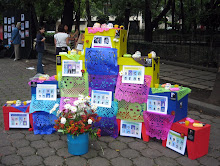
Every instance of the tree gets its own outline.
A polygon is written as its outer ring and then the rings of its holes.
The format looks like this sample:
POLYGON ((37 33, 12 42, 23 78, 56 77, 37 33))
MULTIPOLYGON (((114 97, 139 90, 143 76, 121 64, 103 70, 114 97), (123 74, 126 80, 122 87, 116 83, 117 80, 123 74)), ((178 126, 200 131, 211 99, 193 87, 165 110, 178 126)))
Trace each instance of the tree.
POLYGON ((70 32, 72 30, 73 20, 73 16, 74 4, 74 0, 65 0, 64 2, 64 6, 63 13, 61 19, 61 24, 69 26, 68 27, 68 31, 70 32))
POLYGON ((157 27, 159 22, 170 9, 172 1, 173 0, 168 0, 167 4, 163 10, 152 20, 152 16, 150 0, 145 0, 145 34, 144 38, 145 36, 145 41, 152 42, 152 34, 153 28, 156 28, 157 27))
POLYGON ((90 8, 90 4, 89 0, 86 0, 85 4, 86 2, 86 7, 87 21, 87 27, 91 27, 92 25, 91 17, 90 8))
POLYGON ((80 13, 81 7, 80 9, 81 4, 80 6, 81 2, 81 0, 77 0, 77 4, 76 15, 76 19, 75 30, 80 30, 80 15, 81 17, 80 13))

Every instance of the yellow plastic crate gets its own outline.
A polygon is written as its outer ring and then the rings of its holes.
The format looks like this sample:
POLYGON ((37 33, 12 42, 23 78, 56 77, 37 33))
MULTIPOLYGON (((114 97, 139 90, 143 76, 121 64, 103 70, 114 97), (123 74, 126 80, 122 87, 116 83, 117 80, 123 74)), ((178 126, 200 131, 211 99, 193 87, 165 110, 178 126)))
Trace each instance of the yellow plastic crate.
MULTIPOLYGON (((152 60, 152 67, 145 67, 145 75, 149 75, 152 76, 151 86, 149 87, 154 87, 155 84, 159 84, 159 71, 160 63, 160 59, 158 56, 157 60, 153 59, 152 60)), ((130 58, 126 57, 119 57, 118 59, 119 71, 123 70, 123 65, 140 66, 144 66, 134 60, 133 58, 129 57, 130 58)))
MULTIPOLYGON (((62 73, 62 63, 63 65, 62 61, 65 60, 72 60, 67 57, 68 56, 63 55, 56 55, 56 74, 59 75, 57 74, 61 71, 62 73), (59 56, 61 57, 61 64, 59 65, 58 66, 57 59, 59 56)), ((81 55, 79 59, 80 61, 81 59, 83 63, 82 64, 82 69, 86 71, 85 64, 85 56, 83 55, 81 55)))
POLYGON ((116 29, 111 29, 107 31, 92 33, 88 33, 88 28, 86 28, 85 31, 84 45, 84 49, 89 48, 91 48, 91 46, 93 39, 94 36, 109 36, 111 38, 112 48, 116 48, 117 50, 117 55, 118 57, 122 57, 123 55, 127 53, 127 30, 120 30, 120 37, 116 39, 120 40, 118 41, 120 42, 114 42, 113 40, 115 37, 116 29))

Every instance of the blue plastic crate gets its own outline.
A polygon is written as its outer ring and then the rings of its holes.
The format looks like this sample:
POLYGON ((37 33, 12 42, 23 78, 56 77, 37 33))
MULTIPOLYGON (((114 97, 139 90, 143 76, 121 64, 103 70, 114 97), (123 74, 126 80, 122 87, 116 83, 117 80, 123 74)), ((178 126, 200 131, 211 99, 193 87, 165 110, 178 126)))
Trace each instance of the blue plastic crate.
POLYGON ((149 95, 162 96, 164 96, 168 98, 168 107, 167 114, 171 114, 172 111, 175 111, 175 117, 174 122, 178 121, 186 117, 187 117, 188 105, 188 94, 181 99, 179 100, 177 100, 177 94, 176 92, 172 92, 156 93, 152 94, 152 92, 150 88, 149 95), (174 97, 172 99, 171 97, 171 93, 174 93, 174 97))

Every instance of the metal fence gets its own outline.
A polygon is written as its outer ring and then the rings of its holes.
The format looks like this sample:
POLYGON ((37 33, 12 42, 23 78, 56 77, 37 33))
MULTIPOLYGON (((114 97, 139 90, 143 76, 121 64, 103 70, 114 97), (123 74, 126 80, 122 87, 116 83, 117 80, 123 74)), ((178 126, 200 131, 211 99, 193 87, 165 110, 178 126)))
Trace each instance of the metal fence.
POLYGON ((196 65, 207 67, 212 67, 216 68, 218 66, 219 58, 220 43, 220 39, 218 34, 214 35, 194 35, 188 34, 190 35, 184 34, 166 34, 168 33, 160 34, 153 34, 153 42, 151 43, 144 41, 144 36, 143 32, 138 34, 130 34, 128 38, 128 52, 133 53, 138 50, 142 52, 143 55, 147 55, 150 51, 154 50, 162 59, 196 65))

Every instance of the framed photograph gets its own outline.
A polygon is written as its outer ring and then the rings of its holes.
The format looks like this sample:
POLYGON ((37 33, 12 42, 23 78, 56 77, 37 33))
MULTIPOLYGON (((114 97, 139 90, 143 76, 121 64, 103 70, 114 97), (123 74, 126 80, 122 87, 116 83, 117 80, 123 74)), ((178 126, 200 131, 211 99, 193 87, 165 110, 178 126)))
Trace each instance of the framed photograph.
POLYGON ((13 17, 11 17, 11 23, 15 23, 15 18, 13 17))
POLYGON ((187 136, 181 137, 181 134, 174 131, 170 130, 168 134, 166 145, 169 148, 183 155, 184 155, 186 147, 187 136))
POLYGON ((80 60, 77 62, 76 62, 73 60, 63 60, 62 63, 62 76, 67 76, 78 77, 82 77, 82 71, 81 73, 82 67, 82 60, 80 60))
POLYGON ((4 17, 4 24, 7 24, 7 17, 4 17))
POLYGON ((37 84, 36 91, 36 99, 39 100, 57 100, 57 85, 55 84, 37 84))
POLYGON ((167 114, 168 104, 168 97, 164 96, 148 95, 147 106, 147 111, 152 112, 164 114, 167 114))
POLYGON ((7 25, 4 25, 4 32, 7 32, 8 28, 7 30, 7 25))
POLYGON ((29 27, 29 21, 25 21, 25 28, 28 29, 29 27))
POLYGON ((11 32, 11 25, 9 25, 8 28, 8 32, 11 32))
POLYGON ((21 14, 21 21, 24 21, 25 19, 25 18, 24 14, 21 14))
POLYGON ((8 36, 7 32, 4 32, 4 39, 7 39, 8 37, 8 36))
POLYGON ((8 38, 11 38, 11 33, 8 33, 8 38))
POLYGON ((24 30, 24 23, 21 23, 21 30, 24 30))
POLYGON ((11 18, 8 18, 8 24, 11 24, 11 18))
POLYGON ((21 40, 21 47, 25 47, 25 40, 21 40))
POLYGON ((12 32, 14 30, 15 26, 15 24, 10 25, 12 26, 12 32))
POLYGON ((122 83, 127 83, 140 84, 144 84, 144 76, 145 70, 144 66, 125 66, 125 64, 123 67, 123 71, 124 73, 122 77, 122 83))
POLYGON ((135 122, 131 122, 123 120, 121 120, 120 133, 121 136, 126 136, 140 138, 141 140, 141 133, 142 127, 142 123, 135 122))
POLYGON ((57 65, 61 65, 61 56, 57 56, 57 65))
POLYGON ((24 31, 20 31, 22 32, 20 34, 22 39, 24 39, 24 31))
POLYGON ((25 37, 29 37, 29 30, 25 30, 25 37))
POLYGON ((106 91, 96 90, 92 90, 91 104, 96 104, 97 106, 111 108, 112 98, 112 91, 106 91))
POLYGON ((92 43, 92 48, 112 48, 111 39, 109 36, 94 36, 92 43))
POLYGON ((9 112, 9 128, 28 128, 30 127, 29 118, 29 114, 27 113, 13 112, 9 112))

